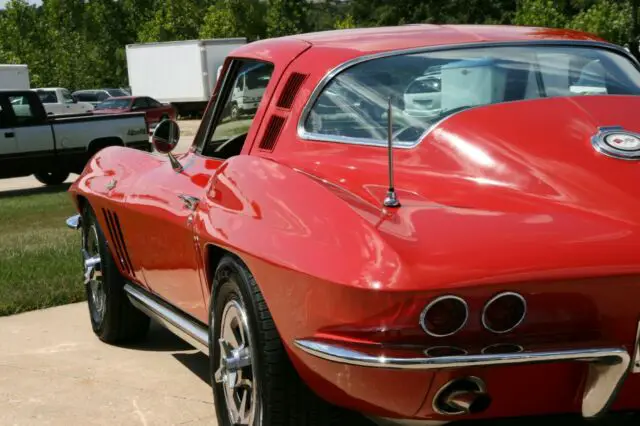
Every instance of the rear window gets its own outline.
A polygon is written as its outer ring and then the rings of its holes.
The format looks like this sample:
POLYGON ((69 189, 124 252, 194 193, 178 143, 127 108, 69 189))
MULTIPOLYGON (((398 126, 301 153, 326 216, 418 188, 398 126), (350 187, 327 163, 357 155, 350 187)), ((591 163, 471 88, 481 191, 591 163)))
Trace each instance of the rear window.
POLYGON ((57 97, 55 91, 45 90, 38 90, 37 93, 40 99, 40 100, 43 104, 52 103, 56 103, 58 102, 57 97))
POLYGON ((343 142, 374 144, 385 144, 387 139, 387 114, 389 97, 393 104, 394 143, 400 146, 413 146, 420 140, 428 129, 447 116, 466 109, 497 103, 558 96, 608 95, 640 95, 640 72, 630 60, 622 55, 602 48, 577 46, 561 46, 523 45, 456 49, 386 57, 357 64, 340 73, 327 84, 304 120, 304 129, 307 138, 343 142))
POLYGON ((109 94, 110 97, 121 97, 128 96, 130 95, 126 92, 120 89, 108 89, 104 90, 109 94))

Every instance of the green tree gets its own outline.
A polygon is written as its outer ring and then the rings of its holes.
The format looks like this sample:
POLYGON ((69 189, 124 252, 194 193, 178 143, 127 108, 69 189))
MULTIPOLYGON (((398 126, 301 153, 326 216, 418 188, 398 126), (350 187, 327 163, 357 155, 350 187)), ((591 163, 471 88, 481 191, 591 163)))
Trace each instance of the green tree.
POLYGON ((276 37, 306 32, 309 28, 309 24, 307 19, 310 9, 310 5, 308 0, 268 0, 266 19, 267 33, 268 37, 276 37))
POLYGON ((557 2, 550 0, 525 0, 520 3, 514 18, 514 23, 518 25, 535 26, 557 28, 562 28, 566 26, 569 19, 557 2))
POLYGON ((138 34, 138 40, 142 42, 174 41, 196 39, 199 33, 199 29, 202 22, 204 7, 204 2, 196 0, 167 0, 156 5, 156 10, 151 19, 143 24, 138 34))
POLYGON ((632 12, 630 3, 607 0, 602 0, 583 10, 573 17, 569 25, 571 28, 588 32, 595 34, 609 41, 623 45, 628 44, 631 38, 632 32, 632 12))
POLYGON ((28 64, 30 69, 30 77, 32 84, 41 84, 44 80, 50 64, 46 51, 47 45, 46 38, 43 32, 40 10, 25 0, 12 0, 7 2, 5 10, 0 15, 0 62, 5 63, 28 64))
POLYGON ((337 20, 336 21, 334 25, 335 29, 347 29, 356 28, 357 26, 355 20, 351 14, 347 14, 346 16, 337 20))
POLYGON ((265 37, 265 8, 263 3, 258 0, 218 0, 214 5, 209 7, 204 17, 204 21, 200 29, 200 38, 214 38, 245 37, 251 41, 265 37))

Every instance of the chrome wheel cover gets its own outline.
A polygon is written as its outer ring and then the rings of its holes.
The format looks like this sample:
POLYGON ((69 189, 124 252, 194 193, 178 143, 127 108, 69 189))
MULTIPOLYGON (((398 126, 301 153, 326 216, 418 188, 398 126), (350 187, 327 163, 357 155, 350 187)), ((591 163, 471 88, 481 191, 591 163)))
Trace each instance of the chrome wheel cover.
POLYGON ((92 318, 95 323, 100 324, 103 320, 106 302, 106 294, 104 290, 103 278, 99 248, 99 242, 97 229, 95 223, 91 223, 87 226, 83 227, 82 240, 82 248, 84 272, 84 282, 88 290, 88 296, 90 300, 90 310, 92 318))
POLYGON ((250 333, 247 320, 247 316, 243 306, 237 300, 230 300, 225 306, 220 324, 220 337, 218 342, 220 349, 220 358, 219 367, 214 376, 215 382, 221 385, 224 393, 229 419, 232 425, 256 426, 260 424, 257 420, 260 416, 258 408, 259 402, 257 384, 255 379, 253 366, 255 362, 254 355, 251 345, 250 333))

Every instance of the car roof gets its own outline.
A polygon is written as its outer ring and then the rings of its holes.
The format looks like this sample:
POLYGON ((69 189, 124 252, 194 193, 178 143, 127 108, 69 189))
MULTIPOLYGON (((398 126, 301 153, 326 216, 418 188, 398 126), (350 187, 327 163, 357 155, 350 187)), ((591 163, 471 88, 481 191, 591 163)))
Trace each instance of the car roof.
POLYGON ((294 35, 271 39, 267 39, 245 45, 236 50, 243 55, 260 57, 266 48, 276 48, 278 44, 288 40, 296 40, 317 47, 350 51, 352 57, 388 51, 426 47, 487 42, 534 41, 594 41, 603 42, 604 40, 592 34, 573 30, 536 27, 497 25, 450 25, 413 24, 401 26, 334 30, 294 35))

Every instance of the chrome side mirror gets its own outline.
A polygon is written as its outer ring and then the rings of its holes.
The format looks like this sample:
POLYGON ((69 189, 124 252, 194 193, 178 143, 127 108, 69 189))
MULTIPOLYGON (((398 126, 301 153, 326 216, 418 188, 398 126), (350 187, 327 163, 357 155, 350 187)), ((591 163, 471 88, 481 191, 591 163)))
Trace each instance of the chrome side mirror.
POLYGON ((179 141, 180 135, 180 131, 178 123, 168 119, 158 123, 153 132, 151 139, 153 147, 157 152, 168 155, 169 159, 174 170, 178 172, 183 170, 182 166, 172 153, 179 141))

